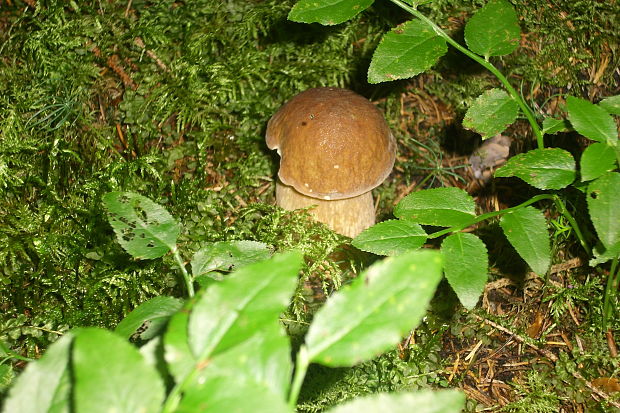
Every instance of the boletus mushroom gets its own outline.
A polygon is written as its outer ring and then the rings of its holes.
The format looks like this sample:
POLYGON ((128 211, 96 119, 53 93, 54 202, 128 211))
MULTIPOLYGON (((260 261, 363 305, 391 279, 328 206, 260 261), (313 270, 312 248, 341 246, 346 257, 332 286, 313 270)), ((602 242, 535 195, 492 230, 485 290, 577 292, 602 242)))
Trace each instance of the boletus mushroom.
POLYGON ((375 212, 371 190, 381 184, 391 172, 395 159, 396 144, 382 113, 367 99, 349 90, 330 87, 309 89, 293 97, 274 114, 267 124, 266 142, 269 149, 276 149, 281 158, 276 189, 276 203, 287 211, 316 205, 309 211, 313 216, 336 232, 350 237, 354 237, 375 223, 375 212))

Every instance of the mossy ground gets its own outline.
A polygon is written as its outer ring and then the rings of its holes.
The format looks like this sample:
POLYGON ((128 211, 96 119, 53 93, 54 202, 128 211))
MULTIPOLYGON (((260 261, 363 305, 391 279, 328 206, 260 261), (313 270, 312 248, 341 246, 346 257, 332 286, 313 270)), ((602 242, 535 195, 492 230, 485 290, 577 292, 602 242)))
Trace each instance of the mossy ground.
MULTIPOLYGON (((332 290, 375 258, 346 248, 347 240, 310 221, 307 216, 283 212, 272 206, 277 159, 262 143, 267 119, 285 100, 310 86, 348 86, 378 103, 400 143, 395 172, 376 192, 379 219, 388 218, 395 202, 416 188, 446 185, 466 188, 477 197, 481 210, 510 205, 525 194, 501 183, 477 187, 467 171, 467 157, 479 139, 458 126, 468 103, 496 81, 459 54, 451 52, 429 72, 411 80, 368 86, 364 74, 382 32, 409 17, 384 0, 346 24, 333 27, 294 24, 285 19, 293 1, 262 0, 126 1, 73 2, 3 0, 0 9, 0 340, 26 357, 36 357, 67 328, 91 325, 112 327, 137 304, 159 294, 182 295, 171 260, 133 261, 117 244, 101 208, 101 195, 111 190, 136 191, 164 205, 183 224, 182 251, 185 258, 207 241, 249 239, 265 242, 280 250, 300 247, 309 259, 289 319, 303 327, 309 312, 332 290)), ((472 313, 461 311, 447 288, 441 289, 425 324, 400 349, 351 370, 312 370, 300 409, 315 412, 344 398, 373 391, 409 389, 424 386, 459 386, 469 395, 468 410, 484 407, 507 411, 613 411, 574 374, 576 370, 589 381, 609 377, 617 381, 620 367, 600 326, 601 298, 606 273, 580 265, 555 273, 555 279, 530 281, 523 265, 507 257, 511 249, 492 227, 478 230, 490 246, 494 272, 480 308, 472 313), (541 350, 551 351, 558 360, 549 360, 541 350)), ((496 62, 540 113, 561 114, 562 94, 568 92, 593 100, 620 93, 618 41, 619 7, 616 1, 514 1, 524 32, 519 51, 496 62)), ((464 21, 484 2, 436 0, 422 10, 461 41, 464 21)), ((557 265, 577 257, 579 248, 553 210, 547 210, 553 224, 557 265)), ((531 146, 526 130, 518 124, 510 132, 515 138, 514 151, 531 146)), ((3 370, 5 382, 10 381, 11 371, 3 370)), ((613 383, 602 386, 613 395, 613 383)), ((616 318, 612 331, 620 329, 616 318)))

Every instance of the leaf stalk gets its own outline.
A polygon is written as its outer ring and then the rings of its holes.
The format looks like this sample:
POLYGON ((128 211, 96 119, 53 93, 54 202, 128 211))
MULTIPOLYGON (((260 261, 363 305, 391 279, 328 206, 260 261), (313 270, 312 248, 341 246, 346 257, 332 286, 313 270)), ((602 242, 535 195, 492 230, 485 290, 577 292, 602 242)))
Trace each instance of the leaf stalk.
POLYGON ((173 256, 178 266, 182 273, 186 288, 189 298, 193 297, 195 293, 192 277, 190 276, 180 255, 176 246, 172 250, 173 256))

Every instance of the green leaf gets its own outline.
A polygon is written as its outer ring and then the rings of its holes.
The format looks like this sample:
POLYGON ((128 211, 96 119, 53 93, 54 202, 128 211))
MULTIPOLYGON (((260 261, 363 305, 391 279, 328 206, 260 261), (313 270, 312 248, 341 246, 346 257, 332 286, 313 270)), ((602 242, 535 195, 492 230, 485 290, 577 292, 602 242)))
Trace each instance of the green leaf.
POLYGON ((348 20, 369 7, 375 0, 299 0, 293 7, 289 13, 288 19, 292 21, 304 23, 319 23, 325 25, 334 25, 339 24, 348 20))
POLYGON ((589 262, 590 267, 594 267, 620 257, 620 240, 610 247, 606 248, 599 242, 593 249, 593 253, 594 257, 589 262))
POLYGON ((525 153, 519 154, 509 159, 507 163, 495 172, 495 177, 507 177, 516 176, 533 186, 540 189, 561 189, 571 184, 575 179, 576 175, 574 159, 570 153, 562 149, 556 148, 543 148, 531 150, 525 153))
POLYGON ((387 258, 369 268, 350 284, 331 296, 315 316, 306 337, 307 355, 310 361, 333 367, 350 366, 369 359, 394 346, 404 334, 417 326, 421 320, 441 278, 441 257, 438 252, 429 250, 407 252, 396 257, 387 258))
POLYGON ((620 241, 620 173, 614 172, 608 172, 592 182, 588 186, 587 202, 590 216, 600 240, 607 249, 611 248, 620 241))
POLYGON ((219 283, 211 285, 199 298, 194 306, 189 323, 189 341, 193 354, 199 359, 205 359, 242 342, 261 329, 278 322, 279 314, 286 309, 297 284, 297 278, 302 256, 298 251, 277 255, 269 260, 249 265, 240 269, 219 283))
POLYGON ((576 131, 587 138, 601 142, 612 146, 616 145, 618 138, 618 133, 615 122, 610 114, 603 108, 583 99, 578 98, 571 96, 567 96, 567 102, 568 118, 576 131))
POLYGON ((464 307, 470 310, 475 307, 487 281, 488 257, 486 246, 478 237, 472 234, 458 232, 445 238, 441 246, 441 252, 443 259, 445 276, 464 307))
POLYGON ((189 309, 190 310, 194 302, 189 302, 182 311, 178 312, 173 315, 168 323, 166 331, 163 338, 165 358, 170 373, 177 383, 181 382, 197 364, 197 360, 193 355, 190 347, 188 341, 189 309))
POLYGON ((516 13, 511 4, 504 0, 490 0, 486 5, 474 14, 465 27, 465 39, 470 50, 487 58, 491 56, 500 56, 510 54, 518 47, 520 38, 520 29, 516 13))
POLYGON ((595 179, 601 176, 605 173, 611 171, 616 168, 616 153, 615 148, 609 146, 603 143, 596 142, 588 146, 584 151, 580 160, 581 168, 581 181, 587 181, 595 179))
POLYGON ((418 249, 423 245, 427 238, 427 234, 419 224, 402 220, 389 220, 377 224, 365 230, 354 239, 351 243, 358 249, 380 255, 396 255, 411 250, 418 249))
POLYGON ((184 394, 180 404, 174 413, 244 413, 249 412, 292 413, 283 399, 270 392, 263 386, 254 383, 240 382, 231 376, 221 376, 212 378, 202 386, 188 389, 184 394))
POLYGON ((476 99, 468 109, 463 120, 464 127, 480 134, 485 139, 492 137, 504 131, 508 125, 512 124, 516 119, 519 112, 519 108, 517 102, 504 91, 500 89, 494 88, 485 92, 476 99))
POLYGON ((543 131, 542 129, 543 134, 554 134, 560 132, 566 132, 572 130, 570 123, 565 119, 557 119, 548 117, 543 120, 543 131))
POLYGON ((418 19, 403 23, 384 35, 373 55, 368 71, 368 83, 376 83, 409 78, 425 71, 435 64, 439 58, 447 52, 447 46, 445 40, 437 35, 430 27, 418 19))
POLYGON ((420 224, 449 227, 454 226, 464 225, 470 222, 476 216, 475 211, 475 203, 472 197, 462 190, 454 187, 447 187, 445 188, 439 188, 423 190, 409 194, 400 201, 396 206, 394 210, 394 215, 399 218, 413 221, 420 224))
POLYGON ((158 296, 144 302, 137 307, 124 318, 115 328, 114 332, 127 340, 146 322, 148 323, 147 329, 139 335, 143 340, 147 340, 151 338, 159 332, 167 322, 171 315, 178 311, 183 306, 183 301, 176 298, 165 296, 158 296))
MULTIPOLYGON (((270 258, 271 254, 267 244, 259 242, 242 240, 244 241, 231 241, 210 243, 195 253, 191 262, 193 276, 195 277, 215 271, 222 271, 229 272, 249 264, 270 258)), ((219 279, 222 279, 214 275, 209 275, 219 279)))
POLYGON ((375 412, 404 413, 460 413, 465 407, 465 403, 466 399, 464 393, 455 389, 449 390, 422 390, 410 393, 383 393, 357 398, 351 401, 346 402, 327 411, 327 413, 355 413, 364 412, 371 413, 375 412))
POLYGON ((0 394, 6 394, 6 392, 11 386, 14 382, 16 375, 14 368, 11 364, 0 364, 0 394))
POLYGON ((74 338, 72 333, 68 333, 51 345, 39 360, 29 363, 26 368, 18 377, 4 402, 3 413, 51 413, 70 412, 71 396, 69 386, 69 373, 68 366, 70 355, 70 348, 74 338))
POLYGON ((551 259, 549 236, 547 229, 547 224, 544 216, 541 211, 529 206, 506 214, 500 219, 500 225, 504 233, 511 244, 537 275, 544 275, 547 271, 549 267, 551 259))
POLYGON ((203 394, 203 404, 212 404, 217 401, 211 398, 222 396, 210 392, 212 385, 225 377, 235 381, 237 386, 260 387, 263 392, 268 392, 282 400, 286 398, 292 373, 291 350, 288 338, 280 325, 275 323, 267 328, 257 332, 247 340, 238 345, 211 358, 206 366, 199 371, 183 389, 185 394, 194 393, 198 395, 203 394))
POLYGON ((138 412, 159 412, 164 398, 164 385, 155 368, 149 365, 137 349, 117 335, 106 330, 95 328, 80 329, 74 340, 73 353, 74 393, 75 411, 92 413, 105 412, 131 413, 138 412))
POLYGON ((610 114, 616 115, 620 115, 620 95, 616 95, 614 96, 608 97, 599 102, 598 105, 605 110, 610 114))
POLYGON ((134 257, 140 259, 151 259, 160 257, 176 247, 176 242, 180 232, 180 227, 173 217, 161 206, 141 195, 129 192, 110 192, 103 196, 103 202, 108 214, 108 219, 116 234, 118 241, 125 250, 134 257))

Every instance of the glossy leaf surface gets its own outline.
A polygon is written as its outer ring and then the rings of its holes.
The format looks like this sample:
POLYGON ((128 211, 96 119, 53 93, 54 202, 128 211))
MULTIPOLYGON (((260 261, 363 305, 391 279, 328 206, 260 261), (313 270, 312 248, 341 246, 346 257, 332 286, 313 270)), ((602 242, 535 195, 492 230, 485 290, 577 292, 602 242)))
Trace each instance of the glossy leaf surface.
POLYGON ((301 254, 296 251, 284 254, 276 255, 269 260, 249 265, 242 268, 220 282, 213 284, 202 293, 194 305, 189 322, 189 343, 195 358, 204 359, 239 344, 250 337, 256 332, 278 322, 279 314, 286 309, 297 283, 297 277, 301 264, 301 254))
POLYGON ((603 143, 595 142, 587 147, 582 154, 580 162, 581 170, 581 181, 587 181, 595 179, 616 168, 617 164, 616 149, 603 143))
POLYGON ((523 258, 536 274, 543 276, 547 271, 551 261, 550 241, 545 218, 542 212, 529 206, 503 215, 500 221, 500 225, 504 233, 509 241, 519 254, 523 258))
POLYGON ((368 70, 368 83, 377 83, 412 77, 427 70, 436 63, 438 59, 447 52, 447 46, 445 40, 440 37, 426 24, 417 19, 403 23, 384 35, 375 51, 368 70))
POLYGON ((506 55, 511 53, 518 47, 520 38, 520 29, 517 16, 515 11, 511 4, 505 0, 490 0, 485 6, 475 13, 465 26, 465 39, 470 50, 484 57, 506 55))
POLYGON ((519 108, 517 102, 504 91, 496 88, 485 92, 474 101, 467 111, 463 121, 464 127, 480 134, 484 139, 492 137, 502 132, 511 124, 515 121, 519 112, 519 108))
POLYGON ((598 103, 599 106, 609 113, 616 115, 620 115, 620 95, 614 95, 616 96, 611 96, 604 99, 598 103))
POLYGON ((587 203, 591 219, 601 242, 607 249, 611 248, 620 241, 620 173, 614 172, 608 172, 588 185, 587 203))
POLYGON ((566 101, 568 113, 568 117, 574 129, 587 138, 614 146, 617 142, 618 138, 618 131, 615 123, 611 115, 604 109, 584 99, 568 96, 566 101))
POLYGON ((380 255, 396 255, 408 251, 417 249, 424 245, 427 238, 427 234, 419 224, 405 220, 389 220, 377 224, 365 230, 354 239, 351 243, 358 249, 380 255))
POLYGON ((495 177, 506 177, 515 176, 523 180, 534 187, 541 189, 561 189, 571 184, 575 179, 576 175, 575 166, 575 162, 571 154, 563 149, 555 148, 544 148, 542 149, 536 149, 516 155, 509 159, 507 163, 495 172, 495 177))
POLYGON ((543 128, 542 132, 545 134, 554 134, 560 132, 565 132, 571 130, 571 126, 569 122, 565 119, 558 119, 547 117, 543 121, 543 128))
POLYGON ((324 306, 317 312, 306 337, 307 353, 310 361, 333 367, 342 366, 350 366, 369 359, 394 346, 404 334, 417 326, 422 318, 441 278, 441 257, 439 252, 428 250, 410 252, 394 257, 388 258, 372 266, 349 285, 343 288, 329 298, 324 306))
POLYGON ((458 188, 452 187, 440 188, 423 190, 409 194, 400 201, 396 206, 394 210, 394 215, 399 218, 410 220, 419 224, 441 226, 448 227, 461 225, 469 223, 475 216, 475 203, 472 197, 464 191, 458 188))
POLYGON ((75 383, 73 387, 75 407, 75 411, 94 413, 107 413, 112 411, 120 413, 148 412, 159 412, 164 398, 164 385, 158 373, 153 366, 149 365, 137 349, 117 335, 106 330, 95 328, 85 328, 76 335, 73 348, 73 370, 75 383))
POLYGON ((444 271, 446 278, 457 295, 461 303, 465 308, 470 309, 475 307, 487 281, 488 257, 486 246, 478 237, 472 234, 457 232, 445 238, 441 246, 441 252, 444 264, 444 271))

